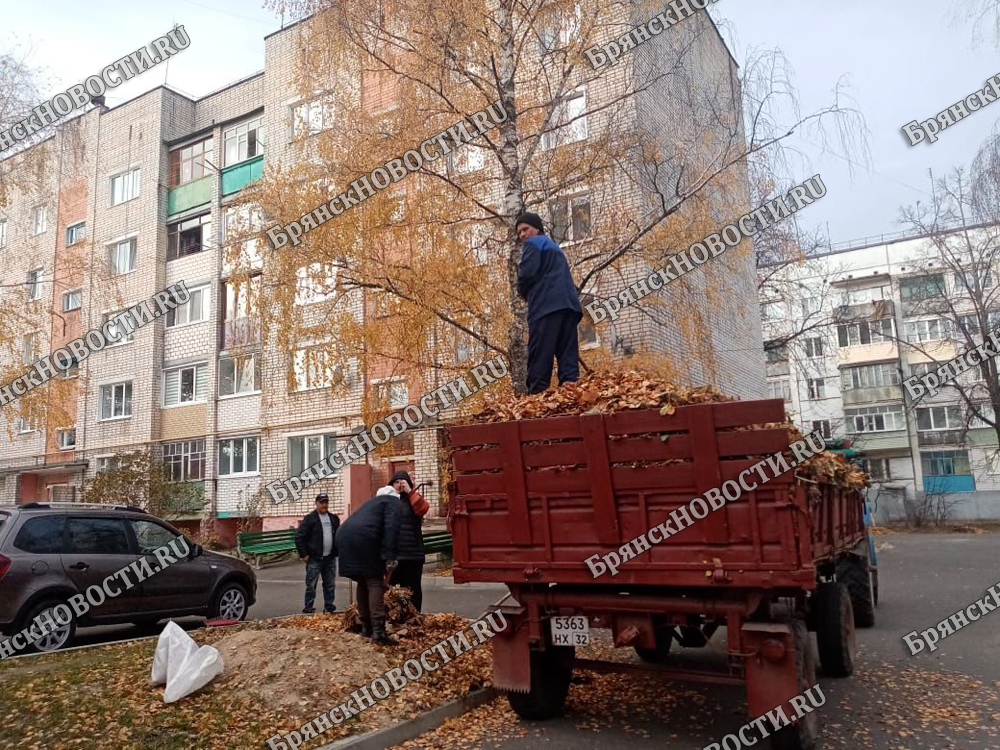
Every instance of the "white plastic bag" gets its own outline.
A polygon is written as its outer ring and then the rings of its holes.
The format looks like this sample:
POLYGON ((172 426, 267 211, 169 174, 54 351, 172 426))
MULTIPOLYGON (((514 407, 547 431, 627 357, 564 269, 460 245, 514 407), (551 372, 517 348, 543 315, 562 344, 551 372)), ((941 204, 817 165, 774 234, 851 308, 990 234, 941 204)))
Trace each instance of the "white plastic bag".
POLYGON ((193 639, 180 627, 174 621, 169 621, 158 639, 151 672, 150 684, 155 686, 165 684, 164 703, 172 703, 196 691, 207 684, 224 670, 223 660, 218 650, 208 645, 199 647, 193 639))

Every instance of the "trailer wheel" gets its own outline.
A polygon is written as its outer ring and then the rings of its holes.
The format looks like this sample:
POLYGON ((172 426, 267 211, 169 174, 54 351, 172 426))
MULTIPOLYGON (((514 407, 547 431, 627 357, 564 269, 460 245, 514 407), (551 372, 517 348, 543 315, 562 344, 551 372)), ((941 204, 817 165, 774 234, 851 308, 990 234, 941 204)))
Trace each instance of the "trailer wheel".
POLYGON ((846 677, 852 674, 854 666, 855 632, 853 609, 850 594, 844 583, 822 583, 817 587, 815 606, 816 610, 817 642, 821 665, 828 676, 835 677, 846 677))
POLYGON ((644 662, 656 664, 662 664, 667 662, 674 637, 674 631, 672 627, 665 627, 656 630, 655 639, 656 645, 652 648, 634 647, 635 652, 644 662))
POLYGON ((855 626, 864 628, 873 627, 875 623, 876 587, 874 574, 870 567, 867 557, 857 557, 850 554, 838 561, 836 567, 836 579, 845 585, 849 591, 853 609, 855 626))
POLYGON ((563 711, 572 675, 572 665, 575 654, 574 647, 551 647, 543 652, 532 652, 530 659, 531 689, 526 693, 510 691, 507 695, 510 706, 521 718, 531 720, 545 720, 558 715, 563 711))
MULTIPOLYGON (((773 750, 815 750, 818 733, 818 715, 814 712, 807 712, 793 724, 783 728, 771 736, 771 746, 773 750)), ((815 663, 808 629, 803 621, 797 620, 792 623, 796 654, 797 695, 802 695, 816 684, 815 663)))

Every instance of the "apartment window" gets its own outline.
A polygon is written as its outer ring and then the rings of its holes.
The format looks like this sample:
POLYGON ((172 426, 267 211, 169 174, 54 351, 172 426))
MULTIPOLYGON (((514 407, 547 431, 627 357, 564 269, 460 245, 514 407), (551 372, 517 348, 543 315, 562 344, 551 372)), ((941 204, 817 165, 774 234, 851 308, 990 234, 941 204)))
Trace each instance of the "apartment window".
POLYGON ((218 476, 237 476, 254 475, 258 473, 258 437, 242 437, 238 438, 220 440, 218 444, 218 476))
MULTIPOLYGON (((980 319, 978 314, 970 314, 956 317, 957 327, 968 336, 972 337, 981 335, 980 319)), ((1000 327, 1000 311, 988 311, 987 316, 987 325, 990 330, 1000 327)))
POLYGON ((85 237, 85 222, 78 222, 78 223, 67 226, 66 233, 65 245, 70 246, 82 241, 85 237))
POLYGON ((791 400, 790 383, 788 379, 781 379, 768 381, 768 397, 773 399, 780 398, 787 402, 791 400))
POLYGON ((971 475, 970 464, 967 451, 940 451, 921 453, 922 472, 924 476, 965 475, 971 475))
POLYGON ((26 285, 26 292, 28 300, 37 300, 41 298, 41 277, 44 269, 36 269, 28 271, 26 285))
POLYGON ((212 222, 210 213, 168 225, 168 237, 167 260, 173 260, 200 252, 210 246, 211 242, 212 222))
POLYGON ((332 96, 326 95, 301 103, 294 107, 292 111, 292 120, 293 138, 299 138, 316 134, 328 128, 333 124, 334 106, 332 96))
POLYGON ((887 481, 891 479, 890 460, 885 458, 878 459, 865 459, 858 461, 859 466, 867 473, 872 481, 887 481))
POLYGON ((476 171, 485 167, 486 153, 486 148, 473 143, 459 144, 449 138, 449 145, 452 150, 447 157, 450 168, 454 171, 462 174, 476 171))
POLYGON ((223 216, 223 241, 227 242, 244 238, 261 231, 264 223, 259 209, 248 205, 227 207, 223 216))
POLYGON ((831 424, 830 420, 813 420, 811 423, 811 431, 814 432, 818 431, 824 439, 831 439, 831 424))
POLYGON ((22 364, 25 366, 31 365, 35 360, 36 356, 36 333, 30 333, 22 336, 21 345, 21 352, 22 364))
POLYGON ((224 131, 224 166, 230 166, 263 154, 265 142, 265 129, 262 116, 240 124, 224 131))
POLYGON ((133 271, 136 266, 136 261, 137 247, 135 238, 130 238, 115 243, 108 247, 108 254, 110 269, 112 275, 121 275, 133 271))
POLYGON ((130 417, 132 413, 132 381, 125 381, 101 386, 99 390, 100 394, 100 408, 101 420, 109 420, 130 417))
POLYGON ((922 431, 954 430, 964 428, 964 422, 961 408, 957 406, 936 406, 934 407, 920 407, 916 409, 917 423, 917 430, 922 431))
POLYGON ((47 230, 47 206, 43 205, 34 207, 32 213, 32 235, 37 235, 43 233, 47 230))
POLYGON ((820 310, 821 299, 817 298, 803 298, 801 301, 802 318, 808 318, 812 315, 818 313, 820 310))
POLYGON ((845 410, 845 417, 848 433, 879 432, 901 430, 907 428, 901 403, 896 405, 878 406, 845 410))
POLYGON ((230 396, 257 392, 259 379, 259 367, 256 356, 251 355, 241 359, 233 358, 220 358, 219 363, 219 396, 230 396))
POLYGON ((937 318, 928 320, 910 321, 905 323, 906 337, 908 342, 920 342, 944 340, 950 336, 950 321, 943 318, 937 318))
POLYGON ((167 476, 169 481, 199 481, 205 479, 206 453, 206 443, 204 439, 166 443, 162 445, 162 452, 167 476))
POLYGON ((226 320, 233 320, 250 316, 252 312, 252 305, 256 303, 259 298, 261 275, 254 275, 239 285, 234 282, 227 281, 224 288, 225 300, 226 320))
POLYGON ((574 91, 567 94, 557 106, 550 121, 550 130, 542 135, 542 150, 548 150, 562 144, 566 144, 586 139, 588 135, 587 119, 585 115, 586 109, 586 87, 580 87, 574 91))
POLYGON ((165 407, 194 402, 204 402, 206 398, 207 365, 203 363, 168 370, 164 371, 164 391, 163 402, 165 407))
POLYGON ((823 340, 820 336, 813 338, 804 339, 803 345, 806 356, 810 358, 818 358, 824 356, 823 340))
POLYGON ((826 380, 825 378, 818 378, 816 379, 807 379, 808 393, 808 399, 813 400, 822 399, 827 397, 826 380))
POLYGON ((376 397, 380 404, 385 404, 392 409, 401 409, 408 405, 408 389, 405 380, 398 379, 376 382, 372 382, 376 387, 376 397))
POLYGON ((901 381, 899 369, 896 365, 887 363, 844 368, 841 373, 842 387, 845 390, 864 388, 892 386, 899 385, 901 381))
POLYGON ((332 386, 335 379, 335 369, 331 364, 332 357, 328 351, 320 349, 304 348, 295 351, 293 355, 293 366, 295 382, 295 391, 301 391, 332 386))
POLYGON ((111 178, 110 197, 111 206, 115 206, 138 197, 140 188, 140 169, 136 168, 111 178))
POLYGON ((954 286, 956 294, 961 295, 969 295, 975 293, 978 287, 980 291, 992 288, 994 284, 991 269, 987 267, 978 270, 974 269, 966 269, 958 271, 954 275, 954 286))
POLYGON ((189 289, 189 297, 188 301, 166 312, 166 328, 174 328, 207 320, 209 316, 209 301, 211 294, 211 287, 207 285, 189 289))
POLYGON ((761 313, 761 319, 764 321, 774 321, 786 318, 786 304, 782 301, 773 301, 762 303, 760 307, 761 313))
POLYGON ((591 209, 588 195, 569 198, 561 198, 549 202, 548 206, 550 218, 549 231, 549 236, 559 244, 582 241, 586 238, 590 231, 591 209))
POLYGON ((902 300, 918 301, 945 296, 945 283, 943 274, 932 274, 904 279, 900 283, 900 294, 902 300))
POLYGON ((120 459, 116 456, 102 456, 96 458, 96 466, 98 472, 111 471, 116 471, 120 465, 120 459))
POLYGON ((57 430, 57 438, 59 450, 70 450, 75 448, 76 432, 75 428, 57 430))
POLYGON ((69 364, 66 368, 59 371, 59 376, 64 379, 70 379, 78 376, 79 368, 79 363, 75 357, 71 357, 69 364))
POLYGON ((996 421, 996 417, 993 405, 987 402, 974 404, 975 412, 971 406, 968 412, 968 425, 970 429, 992 428, 996 421))
POLYGON ((107 323, 110 319, 111 323, 107 329, 107 348, 118 346, 134 341, 134 330, 114 319, 128 312, 124 310, 114 312, 106 313, 102 316, 102 323, 107 323))
POLYGON ((202 141, 171 151, 169 155, 169 187, 172 188, 201 178, 209 174, 210 167, 213 157, 213 141, 211 137, 202 141))
POLYGON ((7 243, 7 219, 0 219, 0 248, 4 248, 7 243))
POLYGON ((768 363, 773 363, 788 361, 787 345, 783 343, 779 343, 772 341, 765 343, 765 358, 768 363))
POLYGON ((288 442, 289 472, 293 477, 300 474, 307 468, 314 465, 322 459, 333 455, 336 450, 336 440, 334 435, 321 435, 298 437, 289 437, 288 442))
POLYGON ((882 286, 844 290, 841 299, 841 304, 846 305, 850 305, 874 302, 892 299, 891 285, 884 285, 882 286))
POLYGON ((838 325, 838 339, 840 347, 881 343, 892 340, 894 336, 894 322, 890 317, 878 320, 855 322, 838 325))
POLYGON ((305 305, 323 301, 334 295, 336 291, 337 268, 334 264, 313 263, 308 266, 304 266, 297 269, 297 289, 295 302, 299 305, 305 305))
POLYGON ((538 38, 540 50, 543 53, 552 51, 557 48, 557 43, 561 46, 565 46, 579 39, 582 17, 582 7, 576 3, 572 12, 554 14, 544 22, 538 38))
POLYGON ((21 416, 16 419, 16 427, 19 434, 35 431, 35 428, 26 417, 21 416))
POLYGON ((76 310, 80 308, 82 304, 82 295, 80 290, 71 290, 62 294, 62 312, 68 312, 76 310))

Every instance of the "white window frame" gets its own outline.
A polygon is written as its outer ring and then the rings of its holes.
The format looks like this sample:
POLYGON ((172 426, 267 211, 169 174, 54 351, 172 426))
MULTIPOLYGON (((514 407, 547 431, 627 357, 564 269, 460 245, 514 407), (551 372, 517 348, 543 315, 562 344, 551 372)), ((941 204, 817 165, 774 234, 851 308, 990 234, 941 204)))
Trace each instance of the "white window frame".
POLYGON ((262 114, 258 116, 236 124, 223 130, 222 140, 223 168, 242 163, 266 153, 266 128, 262 114), (249 135, 250 131, 255 131, 254 141, 256 149, 253 155, 249 155, 249 135), (229 141, 236 141, 236 157, 233 161, 229 160, 229 141))
POLYGON ((41 287, 42 283, 42 276, 44 272, 44 268, 37 268, 27 271, 26 290, 26 296, 29 301, 36 301, 41 299, 42 295, 41 287))
POLYGON ((935 405, 935 406, 916 407, 914 417, 916 424, 917 432, 937 432, 959 430, 966 426, 961 407, 957 405, 935 405), (931 426, 927 427, 921 427, 921 417, 926 414, 931 426))
POLYGON ((811 431, 815 431, 818 429, 824 439, 830 439, 832 435, 831 426, 831 420, 827 419, 821 419, 819 420, 811 420, 811 431))
POLYGON ((822 336, 803 339, 803 350, 807 358, 816 359, 826 357, 825 346, 825 342, 822 336))
POLYGON ((109 205, 112 207, 120 205, 140 197, 140 187, 141 169, 137 166, 114 175, 110 178, 109 195, 109 205), (116 180, 118 184, 118 199, 116 202, 116 180))
POLYGON ((7 241, 7 231, 8 231, 6 218, 0 218, 0 249, 6 247, 7 241))
POLYGON ((21 355, 22 365, 27 367, 33 364, 36 359, 37 341, 37 332, 30 332, 22 335, 21 340, 21 355))
POLYGON ((891 462, 889 458, 867 458, 859 460, 859 465, 869 476, 872 482, 883 482, 892 481, 891 468, 891 462), (871 470, 872 465, 876 463, 882 467, 881 476, 876 476, 871 470))
POLYGON ((783 300, 773 300, 760 303, 761 321, 768 322, 782 320, 787 317, 787 306, 783 300))
MULTIPOLYGON (((287 464, 289 473, 294 476, 313 465, 327 456, 332 456, 337 450, 337 439, 335 434, 327 432, 299 435, 288 435, 286 444, 287 464), (302 470, 294 471, 293 451, 293 441, 301 441, 302 457, 302 470), (319 440, 319 457, 314 460, 310 460, 311 449, 310 441, 319 440), (327 444, 332 442, 332 447, 327 444)), ((334 473, 339 470, 334 469, 334 473)))
POLYGON ((132 400, 133 382, 129 380, 103 384, 98 387, 98 396, 97 403, 99 414, 99 421, 103 422, 118 421, 131 418, 132 414, 132 400), (122 414, 118 415, 114 415, 115 397, 115 391, 118 387, 122 387, 122 414), (104 404, 104 389, 111 389, 111 416, 105 417, 103 408, 104 404), (127 387, 128 398, 126 401, 125 397, 127 387), (125 408, 127 402, 128 409, 127 413, 125 413, 125 408))
POLYGON ((337 285, 338 269, 336 264, 315 262, 297 269, 297 284, 295 300, 295 305, 306 306, 326 301, 337 294, 337 285), (316 280, 322 275, 326 282, 316 280), (326 291, 322 288, 325 283, 326 291))
POLYGON ((902 404, 892 405, 865 407, 845 410, 845 418, 846 430, 848 434, 859 434, 875 432, 893 432, 907 430, 906 419, 902 404), (883 428, 879 429, 874 427, 879 416, 883 422, 883 428), (858 419, 862 420, 863 429, 857 429, 858 419), (897 426, 888 426, 893 424, 897 426))
POLYGON ((330 368, 329 360, 332 355, 329 351, 318 347, 303 347, 293 351, 292 362, 295 384, 293 391, 295 393, 332 387, 337 377, 336 368, 330 368), (316 362, 307 363, 307 352, 312 352, 319 357, 316 362), (319 379, 314 381, 313 376, 319 379))
POLYGON ((57 439, 58 449, 61 451, 75 450, 76 446, 76 427, 68 428, 57 430, 57 439), (73 439, 72 444, 66 444, 64 437, 72 432, 73 439))
POLYGON ((208 378, 207 361, 163 369, 162 378, 162 406, 166 409, 203 403, 207 402, 208 378), (187 400, 181 399, 181 382, 187 369, 193 371, 192 378, 192 398, 187 400), (168 392, 168 380, 175 372, 177 376, 177 401, 169 404, 167 400, 168 392))
POLYGON ((210 312, 211 284, 206 284, 189 288, 189 300, 170 310, 164 316, 166 329, 172 330, 202 323, 208 322, 210 318, 210 312), (194 320, 190 319, 191 311, 195 309, 196 297, 199 317, 194 320), (177 322, 182 315, 188 318, 181 322, 177 322))
POLYGON ((381 399, 381 392, 384 386, 388 386, 389 389, 388 408, 393 409, 402 409, 409 405, 409 394, 408 385, 406 379, 401 377, 384 378, 374 379, 369 382, 376 388, 377 398, 381 399), (393 400, 393 386, 401 386, 402 386, 405 392, 405 402, 400 405, 397 400, 393 400))
POLYGON ((293 140, 309 137, 317 134, 332 127, 335 114, 335 101, 333 95, 328 93, 319 94, 308 100, 300 101, 291 107, 291 135, 293 140))
POLYGON ((563 96, 561 101, 556 106, 549 124, 551 130, 542 134, 540 148, 544 151, 550 150, 558 146, 588 139, 588 130, 587 115, 579 116, 587 110, 587 85, 582 85, 563 96))
POLYGON ((161 454, 164 462, 165 471, 172 482, 199 482, 204 481, 208 465, 207 449, 208 441, 204 438, 194 438, 196 439, 175 440, 167 441, 162 444, 161 454), (191 464, 191 457, 200 455, 201 477, 195 477, 189 476, 191 464), (180 465, 183 476, 179 479, 172 479, 172 467, 176 464, 180 465), (192 444, 200 444, 200 450, 190 450, 192 444), (176 446, 180 446, 179 450, 174 451, 176 446), (179 457, 179 461, 170 460, 179 457), (171 451, 168 456, 168 447, 171 451))
POLYGON ((844 367, 841 371, 841 387, 843 391, 870 388, 898 386, 902 383, 898 367, 891 363, 874 363, 876 364, 855 365, 844 367))
POLYGON ((768 398, 781 398, 784 402, 792 402, 790 378, 780 378, 767 381, 768 393, 768 398), (774 392, 779 391, 780 395, 774 392))
POLYGON ((917 342, 921 343, 947 340, 951 334, 950 319, 938 317, 906 322, 905 325, 907 342, 917 342), (932 324, 936 324, 937 332, 932 334, 932 324))
POLYGON ((68 247, 77 244, 85 239, 85 231, 86 221, 80 221, 69 225, 66 227, 65 246, 68 247))
POLYGON ((809 400, 822 400, 830 397, 827 393, 827 378, 822 377, 820 378, 811 378, 807 379, 807 394, 809 400))
POLYGON ((20 435, 38 431, 36 427, 32 426, 27 418, 23 416, 18 416, 16 420, 16 425, 17 433, 20 435))
MULTIPOLYGON (((134 329, 130 331, 126 330, 126 335, 115 339, 110 336, 106 338, 107 342, 104 349, 108 349, 123 346, 134 341, 135 333, 134 329)), ((115 311, 102 313, 102 329, 104 324, 116 316, 124 314, 128 310, 119 310, 115 311)), ((107 329, 114 335, 118 333, 118 325, 114 323, 107 329)))
POLYGON ((247 396, 261 393, 256 360, 257 355, 251 354, 240 360, 233 357, 220 357, 218 367, 217 377, 218 383, 218 396, 219 400, 247 396), (222 371, 224 366, 228 366, 231 361, 233 369, 233 393, 222 394, 222 386, 223 382, 222 371), (239 385, 244 382, 243 374, 249 366, 253 381, 253 390, 239 390, 239 385))
POLYGON ((109 272, 113 276, 121 276, 126 275, 135 271, 137 267, 137 237, 133 236, 115 241, 106 245, 108 257, 109 272), (128 245, 128 258, 131 262, 131 267, 124 271, 120 270, 119 262, 121 258, 124 246, 128 245))
MULTIPOLYGON (((216 446, 216 473, 218 478, 228 478, 258 476, 260 473, 260 443, 259 436, 237 436, 237 437, 218 438, 216 446), (222 470, 223 463, 221 458, 222 454, 222 447, 224 443, 230 443, 234 444, 239 441, 243 443, 243 462, 244 470, 240 472, 229 471, 223 475, 222 470), (252 471, 246 471, 246 458, 250 441, 256 442, 256 469, 252 471)), ((236 452, 231 452, 231 457, 236 452)))
POLYGON ((39 205, 32 208, 32 236, 37 236, 47 231, 47 205, 39 205))
POLYGON ((563 196, 550 200, 546 205, 550 220, 547 226, 549 236, 563 247, 567 247, 585 241, 591 234, 591 224, 592 220, 590 194, 586 193, 574 194, 576 195, 563 196), (574 208, 580 205, 587 205, 588 225, 586 232, 577 237, 574 219, 574 208), (566 234, 564 238, 557 238, 555 234, 555 213, 552 207, 557 204, 560 210, 565 210, 566 234))
POLYGON ((62 312, 70 312, 78 310, 82 307, 82 290, 78 289, 68 290, 62 294, 62 312), (73 302, 75 299, 75 305, 73 302))

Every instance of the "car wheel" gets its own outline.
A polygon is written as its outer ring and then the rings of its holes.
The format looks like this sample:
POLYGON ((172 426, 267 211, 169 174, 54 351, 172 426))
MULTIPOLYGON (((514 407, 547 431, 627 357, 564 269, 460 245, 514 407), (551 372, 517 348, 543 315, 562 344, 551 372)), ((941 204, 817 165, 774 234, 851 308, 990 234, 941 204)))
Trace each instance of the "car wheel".
MULTIPOLYGON (((35 618, 47 611, 52 615, 52 610, 61 603, 70 611, 71 617, 69 622, 48 633, 41 638, 30 644, 26 650, 30 652, 51 652, 67 647, 72 641, 75 636, 76 624, 76 615, 66 602, 58 600, 48 600, 39 603, 30 609, 21 627, 28 628, 34 622, 35 618)), ((56 621, 53 615, 52 620, 56 621)))
POLYGON ((230 582, 222 585, 215 595, 210 611, 210 618, 214 619, 219 618, 225 619, 244 620, 248 611, 248 595, 246 589, 240 583, 230 582))

